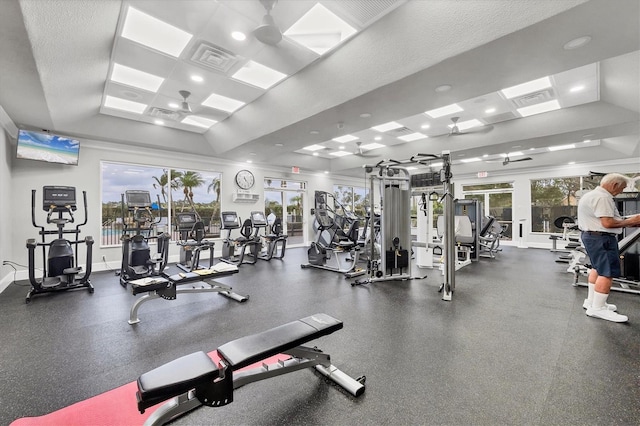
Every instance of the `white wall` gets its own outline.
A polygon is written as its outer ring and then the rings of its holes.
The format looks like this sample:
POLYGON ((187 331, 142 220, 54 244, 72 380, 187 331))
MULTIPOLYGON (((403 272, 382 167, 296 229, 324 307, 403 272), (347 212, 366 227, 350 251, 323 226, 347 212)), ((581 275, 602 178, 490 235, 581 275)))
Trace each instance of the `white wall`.
MULTIPOLYGON (((2 127, 0 127, 0 260, 4 261, 12 259, 14 246, 18 245, 22 248, 22 244, 16 244, 12 230, 12 226, 10 212, 14 207, 11 196, 12 183, 11 174, 11 163, 13 156, 13 146, 8 135, 2 127)), ((2 265, 0 271, 0 293, 11 282, 13 269, 11 267, 2 265)))

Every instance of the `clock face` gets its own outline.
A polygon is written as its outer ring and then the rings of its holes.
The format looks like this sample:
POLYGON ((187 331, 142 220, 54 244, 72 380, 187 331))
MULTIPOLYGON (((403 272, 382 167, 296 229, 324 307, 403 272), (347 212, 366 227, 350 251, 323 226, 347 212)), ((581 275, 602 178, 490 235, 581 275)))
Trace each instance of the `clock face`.
POLYGON ((254 176, 249 170, 240 170, 236 175, 236 184, 242 189, 248 189, 252 187, 255 183, 254 176))

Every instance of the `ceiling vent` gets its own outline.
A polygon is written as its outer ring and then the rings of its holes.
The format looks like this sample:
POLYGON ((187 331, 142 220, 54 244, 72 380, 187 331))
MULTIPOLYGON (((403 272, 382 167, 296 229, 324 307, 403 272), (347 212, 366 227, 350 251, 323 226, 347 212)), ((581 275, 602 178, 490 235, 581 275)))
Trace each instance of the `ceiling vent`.
POLYGON ((149 116, 160 119, 171 120, 178 120, 180 116, 178 112, 162 108, 155 107, 151 107, 148 113, 149 116))
POLYGON ((518 118, 516 115, 511 112, 507 112, 505 113, 499 114, 491 116, 485 117, 483 117, 483 121, 487 124, 491 125, 492 124, 498 123, 518 118))
POLYGON ((385 132, 385 133, 389 135, 399 137, 397 136, 402 136, 412 134, 416 132, 407 127, 400 127, 402 128, 398 128, 385 132))
POLYGON ((555 95, 552 89, 546 89, 541 91, 528 94, 517 98, 511 99, 516 108, 520 108, 529 106, 549 101, 555 99, 555 95))
POLYGON ((235 64, 239 62, 240 58, 231 52, 218 46, 204 42, 201 42, 195 49, 193 54, 191 57, 191 61, 206 68, 226 74, 235 64))

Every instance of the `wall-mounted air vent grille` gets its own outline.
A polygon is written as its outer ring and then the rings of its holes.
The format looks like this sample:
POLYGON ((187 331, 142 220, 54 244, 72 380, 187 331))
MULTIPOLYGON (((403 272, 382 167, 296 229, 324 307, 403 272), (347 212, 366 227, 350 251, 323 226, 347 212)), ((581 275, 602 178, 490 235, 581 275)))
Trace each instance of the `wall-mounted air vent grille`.
POLYGON ((197 64, 216 71, 226 74, 240 59, 238 56, 227 50, 209 43, 202 42, 194 48, 194 52, 191 57, 191 61, 197 64))
POLYGON ((555 98, 554 94, 553 89, 547 89, 541 91, 525 95, 517 98, 511 99, 516 108, 520 108, 529 106, 549 101, 555 98))

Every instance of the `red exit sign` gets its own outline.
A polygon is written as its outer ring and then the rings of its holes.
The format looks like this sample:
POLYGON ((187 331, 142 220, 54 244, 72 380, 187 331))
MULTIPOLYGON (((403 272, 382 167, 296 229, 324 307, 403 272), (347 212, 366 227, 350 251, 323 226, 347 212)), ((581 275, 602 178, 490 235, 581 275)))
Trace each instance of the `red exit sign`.
POLYGON ((488 176, 488 172, 484 171, 480 171, 482 172, 478 172, 477 175, 478 178, 486 178, 488 176))

